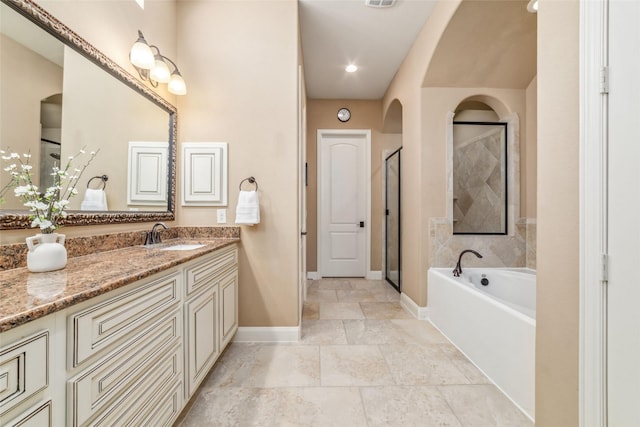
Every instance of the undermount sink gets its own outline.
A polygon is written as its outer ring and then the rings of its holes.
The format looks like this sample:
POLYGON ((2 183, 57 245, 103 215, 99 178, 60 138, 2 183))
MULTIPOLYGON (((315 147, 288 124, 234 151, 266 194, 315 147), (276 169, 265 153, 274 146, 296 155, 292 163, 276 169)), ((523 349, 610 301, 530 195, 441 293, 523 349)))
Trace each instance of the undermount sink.
POLYGON ((178 244, 174 245, 161 248, 160 249, 160 250, 171 251, 185 251, 197 249, 206 246, 205 244, 178 244))

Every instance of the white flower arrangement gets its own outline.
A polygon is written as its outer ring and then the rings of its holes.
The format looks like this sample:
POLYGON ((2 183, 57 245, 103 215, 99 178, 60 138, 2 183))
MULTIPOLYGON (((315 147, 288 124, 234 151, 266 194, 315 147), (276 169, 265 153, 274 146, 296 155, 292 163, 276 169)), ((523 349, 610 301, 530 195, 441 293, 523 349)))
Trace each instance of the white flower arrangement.
POLYGON ((82 148, 77 155, 68 157, 66 166, 62 169, 56 165, 52 166, 53 185, 41 193, 33 181, 32 174, 31 153, 21 154, 0 150, 1 159, 11 163, 3 169, 10 173, 11 179, 0 191, 0 203, 4 201, 4 196, 10 188, 14 187, 14 195, 22 200, 30 212, 31 227, 39 227, 42 233, 47 234, 52 233, 61 226, 61 219, 66 218, 67 214, 65 209, 69 203, 69 199, 79 193, 76 187, 84 171, 97 154, 97 150, 90 152, 89 158, 81 168, 72 168, 72 161, 86 153, 82 148))

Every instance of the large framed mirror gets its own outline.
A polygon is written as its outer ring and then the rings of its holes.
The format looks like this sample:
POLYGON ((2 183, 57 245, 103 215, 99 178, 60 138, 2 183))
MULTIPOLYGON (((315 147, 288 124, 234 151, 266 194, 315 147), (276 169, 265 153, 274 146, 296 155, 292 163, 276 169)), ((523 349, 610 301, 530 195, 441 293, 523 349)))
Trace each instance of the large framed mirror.
MULTIPOLYGON (((176 129, 177 109, 31 0, 0 0, 0 139, 2 147, 31 155, 34 177, 42 188, 46 188, 46 176, 53 163, 62 161, 83 147, 100 152, 84 173, 78 187, 78 197, 74 198, 64 225, 112 224, 175 219, 176 129), (153 173, 141 174, 139 167, 135 173, 144 178, 141 191, 160 189, 160 193, 149 199, 131 199, 132 165, 137 161, 131 154, 141 155, 132 146, 139 147, 142 143, 154 148, 153 157, 157 163, 153 173), (92 210, 92 204, 82 204, 86 188, 105 190, 107 203, 92 210)), ((17 198, 9 196, 0 208, 0 229, 31 228, 28 212, 17 198)), ((3 167, 0 171, 1 183, 9 182, 3 167)), ((146 161, 143 155, 137 166, 146 161)))

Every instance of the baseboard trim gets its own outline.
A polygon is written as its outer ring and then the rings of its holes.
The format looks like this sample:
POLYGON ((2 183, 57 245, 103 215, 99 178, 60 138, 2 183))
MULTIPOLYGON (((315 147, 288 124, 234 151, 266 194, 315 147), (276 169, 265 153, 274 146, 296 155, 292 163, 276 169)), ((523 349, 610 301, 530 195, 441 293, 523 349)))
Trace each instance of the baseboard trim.
POLYGON ((301 331, 299 326, 293 327, 239 327, 234 338, 233 342, 298 342, 299 340, 301 331))
POLYGON ((382 280, 382 272, 380 271, 369 271, 366 276, 366 279, 369 280, 382 280))
MULTIPOLYGON (((365 275, 366 279, 371 280, 381 280, 383 279, 382 272, 380 271, 370 271, 365 275)), ((312 280, 318 280, 322 279, 322 278, 319 273, 320 272, 312 271, 308 271, 307 274, 307 279, 312 280)))
POLYGON ((429 311, 428 307, 424 307, 417 305, 406 293, 401 293, 400 303, 404 310, 411 314, 415 318, 421 320, 429 320, 429 311))

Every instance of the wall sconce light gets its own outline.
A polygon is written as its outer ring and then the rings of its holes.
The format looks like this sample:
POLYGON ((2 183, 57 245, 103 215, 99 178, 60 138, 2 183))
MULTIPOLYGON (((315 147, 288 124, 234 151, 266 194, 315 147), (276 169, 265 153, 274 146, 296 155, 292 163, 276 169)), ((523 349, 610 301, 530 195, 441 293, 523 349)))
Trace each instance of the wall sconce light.
POLYGON ((144 81, 149 81, 153 87, 157 87, 159 83, 167 84, 169 92, 176 95, 184 95, 187 93, 185 81, 181 75, 176 64, 170 59, 162 54, 157 46, 152 45, 148 45, 141 31, 138 29, 138 38, 132 47, 130 53, 130 61, 144 81), (167 62, 173 66, 173 71, 171 71, 167 62))

